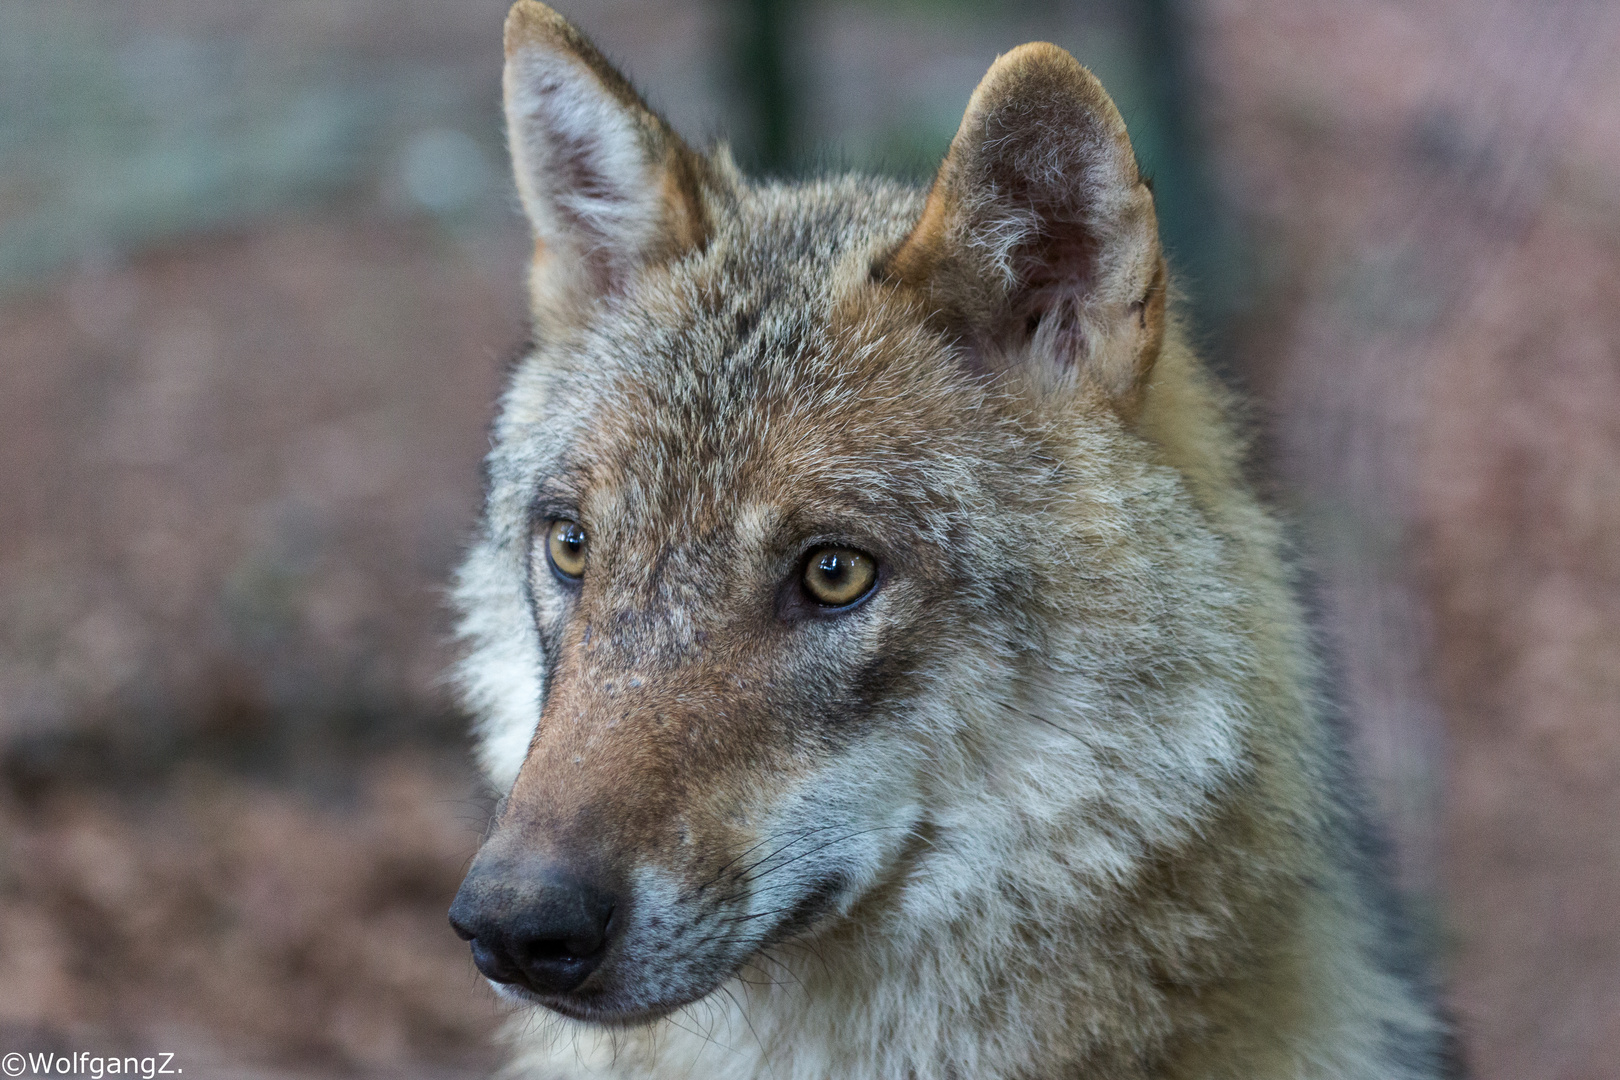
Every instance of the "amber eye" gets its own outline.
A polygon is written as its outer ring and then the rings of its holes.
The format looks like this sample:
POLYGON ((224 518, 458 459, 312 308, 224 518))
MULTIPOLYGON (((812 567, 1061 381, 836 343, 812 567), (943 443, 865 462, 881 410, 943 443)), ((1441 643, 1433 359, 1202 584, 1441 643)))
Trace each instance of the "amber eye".
POLYGON ((587 533, 577 522, 566 519, 554 519, 547 528, 546 547, 548 558, 554 570, 560 575, 569 579, 581 578, 585 568, 587 545, 587 533))
POLYGON ((875 561, 868 555, 847 548, 825 547, 813 551, 808 558, 803 575, 804 587, 810 598, 819 604, 830 607, 842 607, 855 603, 871 591, 877 576, 875 561))

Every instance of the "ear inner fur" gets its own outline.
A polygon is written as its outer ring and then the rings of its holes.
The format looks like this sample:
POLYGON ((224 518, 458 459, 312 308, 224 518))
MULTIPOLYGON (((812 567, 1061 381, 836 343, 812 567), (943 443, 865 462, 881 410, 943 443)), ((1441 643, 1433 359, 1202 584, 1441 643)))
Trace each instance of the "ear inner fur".
POLYGON ((1032 42, 997 59, 974 94, 914 229, 880 266, 877 275, 921 293, 946 327, 969 347, 973 363, 995 371, 1023 366, 1039 385, 1061 385, 1077 379, 1101 393, 1127 420, 1135 416, 1141 387, 1161 345, 1164 332, 1166 276, 1150 191, 1140 176, 1122 118, 1099 82, 1067 53, 1050 44, 1032 42))
POLYGON ((521 0, 511 9, 506 22, 504 91, 508 130, 518 191, 537 238, 530 285, 539 321, 576 321, 594 299, 622 290, 639 270, 704 246, 710 232, 704 189, 716 187, 716 176, 703 157, 686 145, 584 36, 554 11, 535 0, 521 0))

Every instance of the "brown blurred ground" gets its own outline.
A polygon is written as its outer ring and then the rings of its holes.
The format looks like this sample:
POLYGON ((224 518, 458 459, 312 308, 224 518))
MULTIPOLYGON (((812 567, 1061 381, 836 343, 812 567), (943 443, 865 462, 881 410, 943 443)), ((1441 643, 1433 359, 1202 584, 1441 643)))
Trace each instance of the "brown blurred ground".
MULTIPOLYGON (((502 0, 344 0, 322 5, 15 3, 0 11, 0 898, 0 1048, 183 1050, 202 1075, 455 1076, 488 1068, 496 1008, 442 919, 486 805, 469 771, 441 674, 448 657, 441 587, 476 509, 478 460, 503 358, 522 340, 522 230, 501 175, 494 103, 502 0)), ((1620 1077, 1620 373, 1620 11, 1597 1, 1200 0, 1146 5, 807 4, 797 23, 801 118, 816 140, 847 144, 851 161, 906 165, 943 145, 975 80, 994 53, 1028 37, 1052 37, 1098 68, 1157 161, 1176 126, 1151 109, 1157 61, 1131 14, 1176 15, 1192 77, 1178 90, 1214 201, 1240 250, 1180 250, 1214 350, 1259 397, 1264 473, 1299 523, 1360 756, 1396 840, 1397 866, 1443 956, 1477 1076, 1504 1080, 1620 1077)), ((723 51, 736 6, 584 0, 569 8, 693 135, 746 125, 723 51)))
POLYGON ((482 825, 482 808, 441 683, 447 630, 439 586, 476 508, 478 459, 501 356, 522 332, 514 287, 521 241, 470 246, 428 224, 335 220, 274 225, 77 271, 50 293, 9 304, 0 316, 6 517, 0 525, 0 584, 5 600, 7 788, 0 805, 0 1036, 8 1047, 172 1051, 199 1076, 257 1061, 282 1067, 448 1077, 489 1063, 495 1006, 443 916, 482 825))
POLYGON ((485 809, 466 798, 470 777, 436 758, 397 754, 350 764, 346 790, 315 797, 283 784, 245 782, 239 774, 194 761, 174 771, 160 788, 131 795, 100 786, 59 789, 25 804, 5 803, 6 902, 0 912, 0 1036, 7 1050, 107 1053, 174 1053, 174 1064, 190 1076, 286 1076, 343 1073, 396 1077, 445 1078, 485 1074, 496 1062, 490 1035, 497 1014, 492 995, 468 965, 463 944, 445 931, 443 914, 485 809))

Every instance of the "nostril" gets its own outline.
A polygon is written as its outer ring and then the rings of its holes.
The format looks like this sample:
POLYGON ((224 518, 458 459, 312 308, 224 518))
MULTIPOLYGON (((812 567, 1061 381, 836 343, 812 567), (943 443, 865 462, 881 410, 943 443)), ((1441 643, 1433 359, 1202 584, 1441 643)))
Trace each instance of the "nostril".
POLYGON ((458 920, 454 911, 449 914, 449 922, 456 935, 463 941, 470 942, 474 940, 477 935, 474 931, 466 927, 463 923, 458 920))
POLYGON ((576 925, 573 933, 562 938, 560 944, 564 953, 576 958, 592 957, 601 951, 608 937, 614 909, 610 906, 604 911, 599 910, 592 915, 588 915, 583 926, 576 925))
POLYGON ((562 943, 565 952, 569 955, 580 958, 593 956, 603 947, 603 936, 591 940, 579 939, 568 939, 562 943))
POLYGON ((474 940, 471 945, 472 959, 477 970, 487 978, 500 983, 513 983, 522 980, 521 970, 505 952, 481 940, 474 940))
POLYGON ((570 936, 537 936, 517 943, 517 949, 524 964, 545 964, 568 965, 597 958, 606 943, 608 925, 611 920, 611 909, 607 917, 602 919, 600 927, 588 929, 584 934, 577 933, 570 936))
POLYGON ((588 955, 588 951, 575 949, 568 943, 561 940, 537 940, 524 943, 521 947, 521 959, 525 966, 545 964, 550 965, 562 965, 571 964, 588 955))

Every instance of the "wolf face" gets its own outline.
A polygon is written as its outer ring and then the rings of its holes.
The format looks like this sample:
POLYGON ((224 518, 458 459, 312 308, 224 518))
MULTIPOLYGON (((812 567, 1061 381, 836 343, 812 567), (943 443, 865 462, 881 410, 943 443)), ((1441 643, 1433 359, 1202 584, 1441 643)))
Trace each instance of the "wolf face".
POLYGON ((531 286, 538 343, 516 368, 496 426, 484 527, 456 587, 469 653, 460 673, 480 724, 482 763, 505 799, 450 913, 482 972, 507 994, 575 1019, 619 1026, 655 1021, 768 964, 784 968, 813 1001, 749 1021, 783 1042, 827 1001, 881 1028, 850 1075, 990 1075, 1052 1058, 1145 1060, 1173 1040, 1176 996, 1254 965, 1264 948, 1244 918, 1293 919, 1319 818, 1302 655, 1265 516, 1235 488, 1235 449, 1219 418, 1218 396, 1167 338, 1165 274, 1152 205, 1117 112, 1092 75, 1052 45, 1027 45, 999 59, 973 96, 945 163, 927 194, 864 178, 762 186, 684 145, 577 32, 542 5, 522 0, 507 21, 506 108, 518 188, 537 239, 531 286), (1010 1012, 993 1039, 948 1030, 990 995, 1010 1012), (1193 854, 1229 833, 1214 871, 1193 854), (1127 1049, 1099 1050, 1114 1029, 1131 1032, 1127 1049), (821 965, 797 966, 791 947, 812 948, 821 965))

